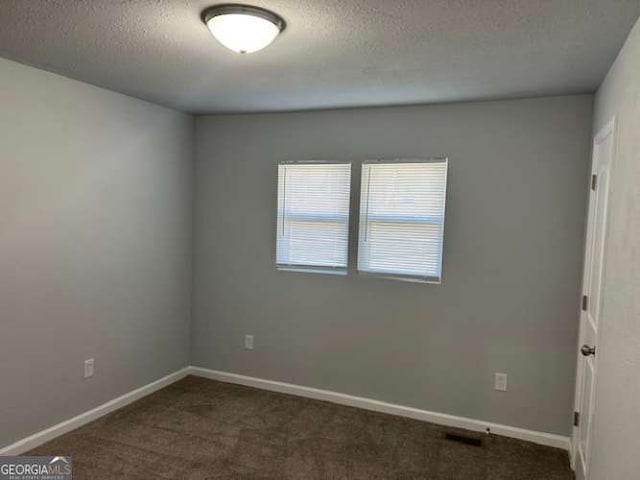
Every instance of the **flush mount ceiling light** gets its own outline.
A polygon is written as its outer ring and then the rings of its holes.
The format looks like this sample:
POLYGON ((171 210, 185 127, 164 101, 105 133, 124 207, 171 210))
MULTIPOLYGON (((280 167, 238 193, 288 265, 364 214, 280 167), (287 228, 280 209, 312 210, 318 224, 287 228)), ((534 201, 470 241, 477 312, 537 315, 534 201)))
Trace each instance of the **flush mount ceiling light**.
POLYGON ((242 54, 255 52, 264 48, 270 44, 285 27, 286 23, 281 17, 274 13, 258 7, 234 4, 225 4, 210 7, 203 11, 202 18, 205 23, 215 38, 226 47, 238 53, 242 54))

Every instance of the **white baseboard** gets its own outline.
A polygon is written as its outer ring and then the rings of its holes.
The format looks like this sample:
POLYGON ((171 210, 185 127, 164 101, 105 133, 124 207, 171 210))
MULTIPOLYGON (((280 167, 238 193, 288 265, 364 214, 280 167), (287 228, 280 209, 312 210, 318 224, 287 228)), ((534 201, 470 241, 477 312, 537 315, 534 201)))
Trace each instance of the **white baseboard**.
POLYGON ((189 374, 191 368, 187 367, 130 392, 70 419, 18 441, 10 445, 0 449, 0 456, 15 455, 20 455, 53 439, 68 432, 78 428, 103 416, 113 411, 123 407, 139 399, 165 387, 183 378, 189 374))
POLYGON ((74 430, 109 413, 165 387, 189 375, 193 375, 220 381, 237 384, 329 402, 429 422, 436 424, 485 433, 489 428, 491 433, 570 451, 570 437, 534 431, 467 418, 423 410, 345 394, 309 387, 191 366, 187 367, 112 400, 84 413, 39 432, 0 449, 0 456, 19 455, 70 431, 74 430))
POLYGON ((188 372, 193 375, 220 381, 248 386, 271 391, 299 396, 384 413, 420 420, 440 425, 465 429, 478 432, 486 432, 489 428, 491 433, 504 436, 562 449, 569 451, 571 438, 559 435, 529 430, 446 414, 428 411, 330 391, 297 385, 197 367, 191 367, 188 372))

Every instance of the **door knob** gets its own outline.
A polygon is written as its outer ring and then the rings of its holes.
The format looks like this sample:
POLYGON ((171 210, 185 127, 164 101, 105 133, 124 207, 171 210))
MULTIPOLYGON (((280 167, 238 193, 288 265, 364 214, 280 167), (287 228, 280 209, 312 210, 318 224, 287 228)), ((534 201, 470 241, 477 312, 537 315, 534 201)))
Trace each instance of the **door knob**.
POLYGON ((590 347, 590 346, 585 344, 585 345, 582 346, 580 350, 583 356, 587 357, 591 355, 593 355, 595 356, 596 351, 596 347, 590 347))

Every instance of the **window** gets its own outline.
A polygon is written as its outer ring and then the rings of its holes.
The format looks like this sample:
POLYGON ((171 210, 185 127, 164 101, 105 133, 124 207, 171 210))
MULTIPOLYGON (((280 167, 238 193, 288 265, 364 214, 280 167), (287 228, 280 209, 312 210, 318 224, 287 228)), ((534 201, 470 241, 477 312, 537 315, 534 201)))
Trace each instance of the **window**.
POLYGON ((347 273, 351 163, 289 162, 280 164, 278 168, 277 260, 278 269, 341 274, 347 273))
POLYGON ((358 266, 358 271, 416 281, 440 283, 442 259, 447 173, 447 159, 435 159, 424 161, 368 162, 363 165, 362 172, 358 266))

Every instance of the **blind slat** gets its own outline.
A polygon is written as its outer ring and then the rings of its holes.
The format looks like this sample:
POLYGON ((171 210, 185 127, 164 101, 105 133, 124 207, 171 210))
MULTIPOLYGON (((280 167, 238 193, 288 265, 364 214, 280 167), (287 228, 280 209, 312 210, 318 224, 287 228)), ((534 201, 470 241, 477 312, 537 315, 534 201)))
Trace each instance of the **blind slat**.
POLYGON ((364 164, 362 168, 358 270, 364 272, 427 279, 440 282, 441 277, 447 172, 447 160, 404 163, 398 162, 364 164))
POLYGON ((305 268, 314 268, 347 269, 350 184, 351 165, 346 163, 295 163, 279 164, 278 171, 278 204, 277 227, 277 266, 282 267, 295 267, 303 272, 305 268))

